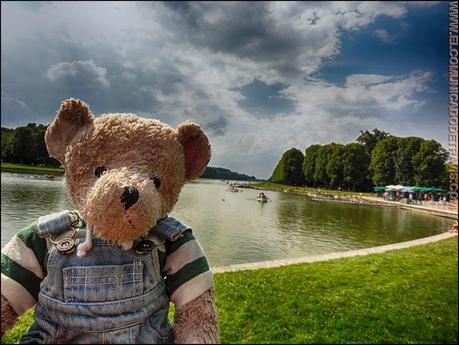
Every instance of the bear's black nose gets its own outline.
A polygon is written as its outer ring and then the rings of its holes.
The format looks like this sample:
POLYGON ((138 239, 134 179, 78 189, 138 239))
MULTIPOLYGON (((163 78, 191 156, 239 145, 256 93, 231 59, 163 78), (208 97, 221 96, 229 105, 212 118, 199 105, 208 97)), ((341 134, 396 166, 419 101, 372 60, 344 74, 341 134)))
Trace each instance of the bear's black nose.
POLYGON ((132 206, 138 201, 139 197, 139 193, 137 189, 131 186, 127 186, 129 187, 124 187, 124 191, 121 197, 121 201, 124 205, 125 210, 129 209, 132 206))

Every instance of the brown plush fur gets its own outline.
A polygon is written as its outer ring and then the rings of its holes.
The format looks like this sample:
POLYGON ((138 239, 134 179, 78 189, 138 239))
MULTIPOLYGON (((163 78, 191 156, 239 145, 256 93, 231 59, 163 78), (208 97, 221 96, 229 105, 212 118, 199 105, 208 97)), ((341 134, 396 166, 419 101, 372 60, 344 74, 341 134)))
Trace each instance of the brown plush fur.
POLYGON ((2 295, 1 296, 1 334, 2 338, 5 332, 14 324, 18 317, 18 315, 15 311, 11 306, 6 298, 2 295))
POLYGON ((175 338, 175 343, 180 344, 197 343, 206 344, 219 343, 218 317, 216 312, 216 308, 214 302, 214 294, 213 289, 209 289, 201 295, 183 306, 183 307, 176 311, 174 320, 175 326, 174 330, 175 338))
POLYGON ((183 144, 185 151, 186 175, 187 179, 194 179, 200 176, 204 171, 210 159, 211 153, 211 149, 206 137, 200 127, 190 122, 181 123, 177 128, 177 132, 179 140, 183 144))
POLYGON ((210 146, 207 138, 199 126, 189 122, 179 125, 176 131, 167 125, 155 120, 140 118, 132 114, 108 114, 95 119, 85 103, 74 99, 64 101, 55 120, 47 130, 46 141, 50 154, 61 162, 65 169, 66 184, 69 197, 94 229, 96 236, 122 243, 132 241, 144 234, 162 217, 171 211, 185 182, 199 176, 205 168, 210 158, 210 146), (133 187, 139 191, 139 200, 126 211, 121 200, 125 187, 133 187), (98 178, 95 174, 96 167, 103 167, 107 170, 98 178), (156 190, 153 179, 158 176, 161 180, 161 187, 156 190))

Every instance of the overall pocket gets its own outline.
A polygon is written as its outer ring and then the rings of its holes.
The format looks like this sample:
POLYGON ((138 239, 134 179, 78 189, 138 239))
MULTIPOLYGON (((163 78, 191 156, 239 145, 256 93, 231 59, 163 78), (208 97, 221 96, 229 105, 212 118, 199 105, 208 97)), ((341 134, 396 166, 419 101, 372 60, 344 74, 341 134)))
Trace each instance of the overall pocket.
POLYGON ((144 290, 143 287, 143 264, 140 260, 131 264, 119 265, 89 266, 80 266, 68 267, 63 269, 63 293, 65 302, 96 302, 113 301, 125 299, 142 295, 144 290))

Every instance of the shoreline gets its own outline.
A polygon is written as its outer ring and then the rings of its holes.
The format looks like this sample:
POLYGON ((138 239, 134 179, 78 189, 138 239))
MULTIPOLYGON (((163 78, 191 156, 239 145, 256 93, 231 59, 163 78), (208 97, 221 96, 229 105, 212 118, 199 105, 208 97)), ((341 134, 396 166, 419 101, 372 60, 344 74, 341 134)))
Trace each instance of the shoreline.
POLYGON ((359 204, 382 207, 396 207, 401 209, 430 214, 432 215, 444 217, 458 220, 458 213, 452 206, 445 210, 445 209, 436 208, 419 205, 413 205, 403 204, 398 202, 385 200, 373 196, 369 196, 370 193, 361 196, 357 193, 350 193, 347 195, 339 194, 339 191, 326 190, 326 193, 333 192, 339 195, 337 198, 309 191, 303 191, 291 189, 274 188, 259 186, 252 186, 244 187, 240 186, 239 188, 243 188, 276 192, 279 192, 309 196, 312 200, 320 202, 335 202, 344 203, 359 204))
POLYGON ((302 257, 254 262, 221 266, 211 268, 212 273, 216 274, 228 272, 247 271, 286 266, 298 264, 321 262, 345 258, 360 256, 365 256, 395 250, 408 248, 427 244, 451 238, 457 236, 458 234, 447 231, 439 234, 418 239, 379 246, 367 248, 317 255, 313 255, 302 257))
POLYGON ((1 165, 1 171, 17 173, 28 173, 45 174, 64 175, 64 169, 60 168, 49 167, 39 166, 35 166, 23 164, 8 163, 2 162, 1 165))

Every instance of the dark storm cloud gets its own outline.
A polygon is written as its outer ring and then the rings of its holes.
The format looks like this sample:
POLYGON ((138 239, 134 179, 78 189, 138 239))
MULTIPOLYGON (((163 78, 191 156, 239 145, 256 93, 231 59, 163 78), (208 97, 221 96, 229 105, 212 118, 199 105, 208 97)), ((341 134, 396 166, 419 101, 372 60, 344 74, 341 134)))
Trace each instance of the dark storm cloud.
POLYGON ((98 67, 92 60, 80 61, 61 62, 50 67, 46 73, 46 77, 53 82, 61 83, 70 88, 83 88, 93 92, 102 88, 107 88, 111 85, 106 78, 106 68, 98 67))
MULTIPOLYGON (((222 2, 166 2, 162 4, 167 10, 168 15, 163 17, 163 25, 173 31, 180 31, 187 40, 195 45, 208 48, 218 52, 227 53, 242 58, 248 58, 258 62, 267 62, 281 72, 288 76, 293 76, 300 72, 300 66, 305 61, 298 61, 306 45, 313 43, 304 39, 304 31, 289 25, 279 25, 271 15, 271 10, 267 2, 238 2, 234 3, 222 2), (217 19, 212 19, 213 15, 217 19)), ((300 3, 296 6, 304 8, 309 5, 300 3)), ((158 6, 156 3, 152 5, 155 10, 158 6)))
POLYGON ((224 135, 226 130, 227 125, 228 127, 228 122, 226 118, 222 116, 219 117, 219 118, 214 121, 208 122, 208 123, 204 125, 204 129, 206 129, 210 131, 213 135, 217 136, 224 135))

